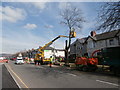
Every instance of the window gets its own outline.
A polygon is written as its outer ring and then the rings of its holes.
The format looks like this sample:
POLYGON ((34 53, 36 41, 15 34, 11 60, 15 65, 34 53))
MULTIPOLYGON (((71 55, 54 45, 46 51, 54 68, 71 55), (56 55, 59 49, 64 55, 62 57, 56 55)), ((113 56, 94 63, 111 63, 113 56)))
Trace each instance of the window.
POLYGON ((93 46, 96 47, 96 42, 93 42, 93 46))
POLYGON ((112 39, 110 39, 109 42, 110 45, 114 45, 114 40, 112 39))
POLYGON ((73 45, 76 46, 76 44, 73 45))
POLYGON ((19 60, 23 60, 21 59, 16 59, 19 60))

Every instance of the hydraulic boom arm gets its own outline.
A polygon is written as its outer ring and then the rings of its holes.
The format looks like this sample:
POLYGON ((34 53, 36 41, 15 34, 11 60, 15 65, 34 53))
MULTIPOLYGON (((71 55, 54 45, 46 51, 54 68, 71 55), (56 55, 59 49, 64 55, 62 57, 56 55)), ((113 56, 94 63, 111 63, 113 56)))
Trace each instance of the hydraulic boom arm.
POLYGON ((67 37, 68 39, 68 36, 60 35, 48 43, 46 44, 42 47, 37 50, 41 53, 37 53, 35 57, 36 60, 39 60, 40 55, 42 57, 44 57, 44 51, 43 50, 50 45, 55 41, 61 37, 67 37))

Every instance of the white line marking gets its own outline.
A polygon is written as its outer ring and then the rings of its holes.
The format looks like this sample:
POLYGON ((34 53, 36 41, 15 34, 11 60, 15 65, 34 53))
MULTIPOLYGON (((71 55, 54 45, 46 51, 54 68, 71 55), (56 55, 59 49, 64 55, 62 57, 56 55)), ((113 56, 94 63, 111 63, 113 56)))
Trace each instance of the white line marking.
POLYGON ((95 80, 102 83, 110 84, 115 86, 119 86, 119 85, 114 83, 103 81, 99 80, 95 80))
MULTIPOLYGON (((77 76, 77 75, 69 73, 66 73, 67 74, 73 76, 77 76)), ((64 73, 64 72, 59 71, 55 70, 53 71, 60 73, 64 73)))
POLYGON ((77 76, 77 75, 69 73, 67 73, 68 75, 77 76))

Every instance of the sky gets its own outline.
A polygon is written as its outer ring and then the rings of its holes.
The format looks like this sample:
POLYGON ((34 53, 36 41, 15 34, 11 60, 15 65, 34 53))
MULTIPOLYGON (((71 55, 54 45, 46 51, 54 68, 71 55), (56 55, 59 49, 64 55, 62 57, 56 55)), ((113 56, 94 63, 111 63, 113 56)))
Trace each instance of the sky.
MULTIPOLYGON (((0 6, 0 29, 1 33, 0 38, 0 45, 2 45, 0 49, 0 53, 12 53, 12 54, 17 52, 22 51, 28 50, 33 48, 35 49, 39 47, 44 45, 59 35, 68 35, 69 31, 68 27, 64 26, 65 25, 60 24, 60 22, 62 19, 59 13, 60 13, 61 9, 62 11, 65 7, 70 6, 75 6, 80 9, 81 9, 82 13, 82 15, 86 21, 87 22, 83 23, 83 27, 80 31, 76 30, 77 36, 76 38, 72 39, 72 42, 79 38, 87 37, 90 33, 90 31, 94 30, 96 25, 97 17, 100 7, 103 3, 104 2, 2 2, 2 4, 0 6)), ((69 40, 66 38, 60 38, 51 45, 51 46, 55 48, 62 49, 65 47, 65 40, 69 40)))

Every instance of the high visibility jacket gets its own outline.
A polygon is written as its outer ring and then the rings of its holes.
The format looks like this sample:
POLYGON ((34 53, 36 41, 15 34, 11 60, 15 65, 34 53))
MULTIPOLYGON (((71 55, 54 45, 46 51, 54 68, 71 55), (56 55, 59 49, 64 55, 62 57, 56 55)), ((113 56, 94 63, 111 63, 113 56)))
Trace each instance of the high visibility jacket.
POLYGON ((53 58, 50 58, 50 62, 54 61, 53 60, 53 58))

